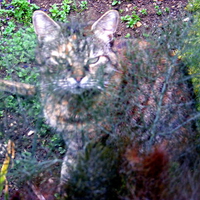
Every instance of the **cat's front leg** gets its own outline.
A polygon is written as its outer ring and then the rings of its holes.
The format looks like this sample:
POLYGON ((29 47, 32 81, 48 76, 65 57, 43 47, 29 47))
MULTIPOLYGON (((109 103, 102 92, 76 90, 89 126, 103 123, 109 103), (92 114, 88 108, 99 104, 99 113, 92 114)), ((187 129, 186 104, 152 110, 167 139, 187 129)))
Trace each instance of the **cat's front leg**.
POLYGON ((71 172, 75 169, 77 164, 77 160, 78 154, 80 150, 80 146, 77 142, 77 141, 72 140, 68 142, 67 143, 67 150, 63 159, 61 168, 60 177, 60 183, 57 189, 58 193, 60 193, 61 196, 66 197, 67 197, 67 195, 66 191, 67 185, 69 181, 71 172))
POLYGON ((61 185, 66 184, 68 181, 70 177, 70 171, 74 169, 76 166, 78 153, 80 150, 80 146, 77 142, 72 140, 73 141, 68 142, 67 147, 67 151, 65 155, 62 163, 61 172, 61 179, 60 177, 61 181, 60 180, 61 184, 61 185))

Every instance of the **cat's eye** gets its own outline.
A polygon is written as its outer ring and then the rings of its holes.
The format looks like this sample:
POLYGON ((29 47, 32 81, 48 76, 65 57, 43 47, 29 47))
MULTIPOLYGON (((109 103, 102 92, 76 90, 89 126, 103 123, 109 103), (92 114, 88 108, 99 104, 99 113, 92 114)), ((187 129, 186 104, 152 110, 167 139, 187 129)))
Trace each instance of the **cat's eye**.
POLYGON ((88 60, 88 64, 95 64, 97 61, 98 63, 99 57, 94 57, 96 58, 92 58, 88 60))
POLYGON ((89 71, 89 66, 87 65, 85 65, 84 68, 85 71, 89 71))

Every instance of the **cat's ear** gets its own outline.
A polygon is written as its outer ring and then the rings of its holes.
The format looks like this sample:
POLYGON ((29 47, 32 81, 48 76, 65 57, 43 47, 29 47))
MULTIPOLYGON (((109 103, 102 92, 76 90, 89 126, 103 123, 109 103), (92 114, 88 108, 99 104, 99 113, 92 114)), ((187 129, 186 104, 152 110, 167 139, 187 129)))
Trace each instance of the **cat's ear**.
POLYGON ((42 11, 35 11, 33 14, 33 24, 36 35, 37 34, 39 42, 40 41, 42 40, 46 42, 54 40, 58 35, 61 29, 59 25, 44 12, 42 11))
POLYGON ((95 35, 97 37, 107 43, 113 40, 113 35, 115 32, 118 26, 119 18, 119 13, 115 10, 111 10, 107 12, 96 21, 92 26, 92 28, 91 28, 95 35))

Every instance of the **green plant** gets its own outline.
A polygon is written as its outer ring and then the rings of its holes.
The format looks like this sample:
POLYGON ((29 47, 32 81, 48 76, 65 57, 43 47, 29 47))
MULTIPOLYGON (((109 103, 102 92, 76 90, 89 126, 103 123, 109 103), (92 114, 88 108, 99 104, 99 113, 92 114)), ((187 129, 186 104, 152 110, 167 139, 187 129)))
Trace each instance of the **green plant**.
MULTIPOLYGON (((199 35, 200 29, 200 13, 199 15, 200 7, 200 0, 189 0, 188 4, 186 7, 189 11, 193 12, 193 18, 189 17, 192 19, 193 23, 188 34, 188 38, 185 41, 185 45, 181 53, 181 57, 182 57, 189 67, 188 66, 188 71, 192 78, 192 83, 194 88, 194 92, 196 97, 197 110, 200 111, 200 69, 199 65, 200 61, 199 57, 200 49, 199 47, 200 43, 200 33, 199 35)), ((198 126, 200 127, 200 122, 198 122, 198 126)))
POLYGON ((169 13, 170 12, 170 8, 168 7, 167 7, 164 9, 166 13, 169 13))
POLYGON ((27 63, 33 60, 35 55, 34 56, 34 51, 36 44, 36 36, 35 36, 33 28, 29 28, 23 29, 22 28, 15 32, 15 24, 12 22, 8 22, 8 25, 4 30, 2 34, 3 36, 0 41, 0 52, 1 50, 0 65, 1 67, 5 67, 10 70, 10 66, 17 65, 20 63, 27 63))
POLYGON ((5 102, 6 107, 9 108, 16 108, 17 106, 17 102, 14 97, 15 96, 10 95, 6 97, 4 102, 5 102))
POLYGON ((130 32, 129 34, 128 32, 125 36, 125 38, 130 38, 131 36, 130 32))
POLYGON ((122 13, 125 11, 123 9, 119 9, 119 12, 122 13))
POLYGON ((53 4, 49 10, 49 12, 50 12, 53 19, 58 20, 64 22, 68 21, 67 20, 67 15, 70 13, 71 9, 71 5, 72 1, 68 0, 63 0, 63 2, 62 2, 60 7, 58 7, 58 4, 53 4))
POLYGON ((137 6, 135 6, 134 5, 133 10, 137 10, 137 6))
POLYGON ((121 1, 115 0, 113 0, 112 5, 113 6, 115 6, 121 4, 121 1))
POLYGON ((126 22, 128 28, 133 28, 136 23, 141 20, 139 16, 137 15, 135 11, 133 11, 131 17, 130 15, 122 16, 121 19, 123 22, 126 22))
POLYGON ((147 38, 150 36, 148 33, 143 33, 143 35, 146 39, 147 38))
POLYGON ((67 14, 69 14, 71 10, 71 5, 72 1, 70 0, 63 0, 61 7, 62 10, 67 14))
POLYGON ((88 9, 87 4, 88 6, 88 2, 86 1, 81 1, 80 4, 81 11, 88 9))
POLYGON ((2 33, 3 36, 6 36, 12 34, 16 27, 16 24, 14 22, 10 21, 9 20, 7 27, 6 26, 2 33))
POLYGON ((8 16, 12 16, 13 14, 13 10, 10 10, 0 9, 1 23, 4 22, 2 23, 6 23, 6 18, 8 18, 8 16))
MULTIPOLYGON (((0 117, 3 117, 4 113, 4 111, 2 110, 0 110, 0 117)), ((1 132, 0 135, 1 137, 1 132)))
POLYGON ((31 19, 33 11, 38 9, 41 8, 36 5, 31 3, 30 3, 26 0, 12 0, 11 3, 7 4, 5 3, 3 4, 5 8, 10 10, 6 11, 4 10, 6 9, 0 11, 0 14, 5 13, 9 14, 8 15, 8 16, 13 17, 19 22, 26 23, 30 23, 32 18, 31 19))
POLYGON ((162 11, 158 5, 154 5, 156 6, 154 7, 156 11, 156 14, 160 16, 161 14, 162 16, 162 11))
POLYGON ((193 12, 198 11, 200 10, 200 0, 189 0, 188 5, 187 3, 186 9, 193 12))
MULTIPOLYGON (((37 68, 30 67, 28 63, 32 63, 35 58, 36 37, 34 31, 32 27, 28 28, 21 28, 16 31, 16 24, 9 20, 7 27, 3 31, 1 35, 0 46, 1 57, 0 58, 0 66, 4 71, 3 75, 5 79, 10 80, 16 80, 21 82, 35 84, 37 83, 37 79, 39 75, 37 68)), ((32 106, 26 101, 21 101, 21 107, 28 110, 27 114, 32 117, 33 116, 37 116, 41 109, 40 104, 39 106, 39 101, 32 98, 32 106)), ((11 95, 4 98, 4 105, 0 111, 2 113, 4 113, 3 109, 8 108, 20 113, 19 104, 18 99, 14 98, 15 97, 11 95)))
MULTIPOLYGON (((58 4, 53 4, 49 10, 49 12, 50 12, 53 19, 56 19, 60 17, 61 15, 59 8, 57 5, 58 4)), ((66 16, 62 16, 62 18, 64 17, 66 16)))
POLYGON ((147 15, 147 9, 143 9, 138 12, 142 13, 140 14, 147 15))
POLYGON ((52 150, 58 149, 56 150, 60 153, 59 154, 63 155, 66 151, 65 146, 65 145, 60 135, 59 134, 55 134, 51 137, 50 141, 51 139, 50 143, 47 144, 48 147, 52 150))

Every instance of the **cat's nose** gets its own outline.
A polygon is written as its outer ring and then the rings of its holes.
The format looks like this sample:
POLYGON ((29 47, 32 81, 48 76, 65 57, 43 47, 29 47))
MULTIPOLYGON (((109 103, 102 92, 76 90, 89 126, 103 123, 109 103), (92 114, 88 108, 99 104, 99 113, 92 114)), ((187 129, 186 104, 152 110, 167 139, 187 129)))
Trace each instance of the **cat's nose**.
POLYGON ((83 78, 84 77, 79 76, 78 77, 74 77, 77 82, 80 83, 83 78))
POLYGON ((77 82, 77 83, 81 83, 79 82, 84 78, 85 74, 85 72, 81 69, 77 69, 73 71, 72 76, 77 82))

